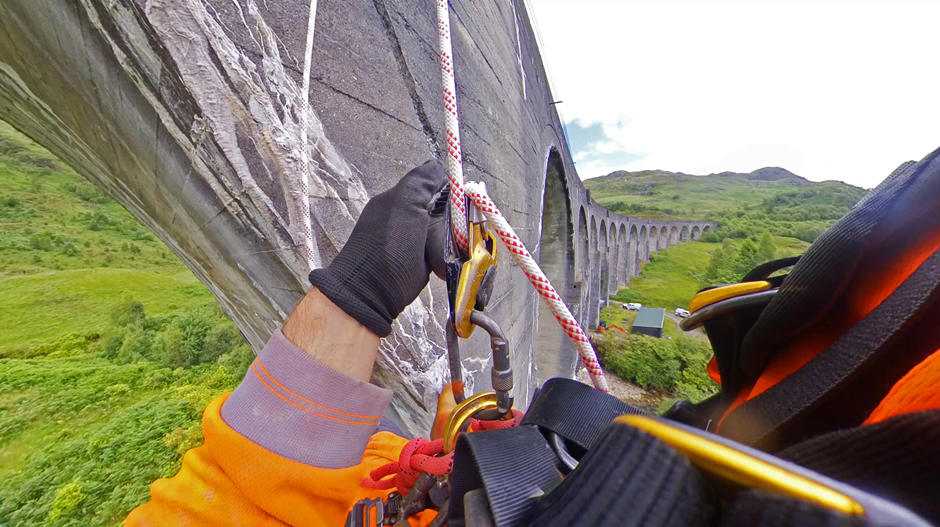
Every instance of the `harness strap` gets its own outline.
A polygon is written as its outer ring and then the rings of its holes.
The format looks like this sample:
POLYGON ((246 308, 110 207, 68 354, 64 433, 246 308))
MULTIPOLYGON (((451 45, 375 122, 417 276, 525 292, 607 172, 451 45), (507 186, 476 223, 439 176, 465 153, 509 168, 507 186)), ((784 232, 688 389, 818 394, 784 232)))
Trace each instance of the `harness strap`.
POLYGON ((735 409, 725 419, 721 428, 722 435, 743 443, 772 451, 828 430, 859 425, 902 376, 937 349, 934 345, 922 349, 906 349, 904 353, 888 353, 922 318, 926 311, 940 300, 940 250, 932 255, 882 303, 832 345, 801 368, 758 396, 735 409), (829 408, 822 408, 823 403, 834 398, 836 393, 846 390, 849 385, 855 386, 848 401, 840 400, 838 404, 828 404, 829 408))
POLYGON ((582 383, 562 378, 555 378, 546 381, 533 400, 521 424, 533 426, 556 433, 567 440, 585 450, 591 447, 600 436, 606 426, 618 416, 627 414, 642 415, 651 414, 631 406, 608 394, 594 389, 582 383))
POLYGON ((717 510, 717 501, 705 477, 680 453, 659 440, 635 428, 622 425, 611 425, 606 427, 595 445, 582 460, 578 468, 556 489, 534 505, 526 518, 525 525, 555 526, 588 525, 593 527, 682 525, 691 527, 713 525, 717 510))
POLYGON ((750 490, 741 493, 730 505, 729 509, 723 512, 719 527, 749 527, 753 526, 772 527, 868 527, 872 523, 863 517, 839 514, 810 503, 758 490, 750 490))
POLYGON ((940 410, 929 410, 894 417, 878 423, 825 434, 795 445, 780 452, 777 457, 796 463, 809 469, 907 507, 935 524, 940 525, 940 465, 940 410))
MULTIPOLYGON (((940 470, 940 410, 892 418, 879 424, 805 443, 787 453, 789 462, 708 433, 647 418, 619 417, 613 424, 607 424, 594 440, 580 439, 590 445, 576 469, 563 479, 557 468, 558 460, 537 426, 530 426, 460 435, 455 453, 447 523, 453 527, 464 527, 467 494, 488 506, 470 506, 476 516, 490 511, 495 527, 514 527, 519 525, 662 526, 670 525, 735 527, 746 525, 829 527, 886 527, 890 525, 928 525, 920 518, 897 503, 914 506, 927 517, 938 512, 940 505, 931 503, 940 492, 940 479, 933 478, 940 470), (769 463, 856 501, 864 514, 853 516, 839 508, 823 506, 824 501, 798 499, 756 490, 765 487, 748 478, 733 477, 720 468, 721 449, 730 448, 763 464, 769 463), (704 459, 675 442, 677 432, 697 435, 682 441, 716 445, 711 458, 704 459), (638 420, 658 424, 659 431, 628 424, 638 420), (885 480, 882 472, 891 473, 891 467, 902 467, 885 480), (918 493, 908 493, 912 484, 923 487, 918 493), (878 494, 897 498, 896 504, 880 498, 878 494), (665 429, 673 436, 654 437, 665 429), (816 472, 793 463, 802 463, 816 472), (884 489, 896 489, 893 495, 884 489)), ((599 393, 593 389, 579 395, 563 386, 576 381, 557 379, 538 395, 526 415, 541 413, 559 395, 565 396, 559 410, 570 416, 578 413, 562 408, 587 409, 587 398, 599 393)), ((760 477, 754 461, 742 462, 729 470, 760 477)))
POLYGON ((530 425, 512 428, 460 435, 454 454, 454 470, 450 479, 450 496, 448 510, 448 526, 453 527, 463 527, 465 514, 464 494, 480 489, 485 490, 496 527, 505 527, 518 525, 522 517, 535 500, 561 483, 562 477, 555 465, 556 456, 538 430, 530 425))
POLYGON ((879 229, 901 219, 890 214, 898 204, 909 201, 911 213, 921 209, 929 210, 930 195, 922 192, 919 196, 911 196, 911 191, 922 178, 936 185, 940 182, 940 156, 940 152, 935 152, 920 163, 907 162, 901 165, 847 214, 820 236, 802 257, 742 343, 741 367, 749 379, 756 379, 767 364, 772 350, 821 318, 832 306, 850 280, 867 247, 876 246, 879 229), (917 197, 924 203, 916 203, 917 197))

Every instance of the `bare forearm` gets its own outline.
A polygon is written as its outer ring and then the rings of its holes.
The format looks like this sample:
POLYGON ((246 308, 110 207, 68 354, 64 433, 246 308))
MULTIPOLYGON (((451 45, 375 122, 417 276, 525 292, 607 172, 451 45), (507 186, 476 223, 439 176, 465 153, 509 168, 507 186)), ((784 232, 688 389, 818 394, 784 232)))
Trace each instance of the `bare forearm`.
POLYGON ((379 337, 341 310, 316 288, 312 288, 290 316, 282 330, 285 337, 305 353, 320 363, 356 380, 370 381, 379 346, 379 337))

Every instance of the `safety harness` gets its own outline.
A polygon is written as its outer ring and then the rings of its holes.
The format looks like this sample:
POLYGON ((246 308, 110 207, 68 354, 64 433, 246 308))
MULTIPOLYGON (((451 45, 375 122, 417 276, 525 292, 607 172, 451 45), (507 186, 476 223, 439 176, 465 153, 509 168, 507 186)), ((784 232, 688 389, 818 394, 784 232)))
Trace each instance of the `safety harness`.
POLYGON ((704 289, 692 301, 682 329, 705 328, 715 354, 708 371, 721 386, 721 394, 696 404, 683 400, 658 419, 601 392, 569 379, 551 379, 540 389, 522 419, 502 429, 463 433, 472 418, 505 419, 494 391, 467 398, 452 414, 441 452, 452 452, 448 475, 437 475, 415 484, 406 497, 393 493, 387 502, 398 515, 372 515, 373 523, 352 522, 348 525, 384 525, 405 519, 399 504, 420 502, 439 511, 433 525, 467 526, 568 525, 782 525, 871 526, 940 524, 940 359, 932 369, 925 366, 940 353, 940 152, 934 152, 918 163, 905 163, 817 240, 803 256, 762 264, 739 283, 704 289))

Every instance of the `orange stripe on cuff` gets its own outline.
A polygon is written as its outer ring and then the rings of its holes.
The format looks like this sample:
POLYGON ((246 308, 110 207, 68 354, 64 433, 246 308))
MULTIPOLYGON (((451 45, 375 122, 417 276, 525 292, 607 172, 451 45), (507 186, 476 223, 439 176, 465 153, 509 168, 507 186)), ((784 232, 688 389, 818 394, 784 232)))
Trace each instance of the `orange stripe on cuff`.
POLYGON ((256 360, 257 365, 268 379, 289 394, 304 402, 328 411, 334 413, 356 418, 378 420, 383 416, 380 415, 361 415, 342 411, 329 407, 308 399, 292 391, 275 379, 264 367, 259 358, 256 360))
POLYGON ((265 380, 263 376, 259 373, 254 365, 251 367, 255 374, 264 386, 268 388, 270 392, 286 402, 306 412, 316 416, 335 421, 350 424, 376 426, 378 423, 380 418, 376 418, 372 421, 365 422, 348 420, 320 413, 306 407, 288 398, 270 386, 265 380))

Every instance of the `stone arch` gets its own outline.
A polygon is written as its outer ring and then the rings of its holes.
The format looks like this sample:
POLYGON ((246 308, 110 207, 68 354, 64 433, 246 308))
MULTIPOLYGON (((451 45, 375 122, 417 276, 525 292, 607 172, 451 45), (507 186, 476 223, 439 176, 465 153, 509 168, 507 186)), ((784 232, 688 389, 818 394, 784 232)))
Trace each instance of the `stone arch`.
POLYGON ((682 242, 686 242, 690 241, 690 231, 688 225, 683 225, 680 231, 680 241, 682 242))
POLYGON ((676 226, 672 226, 669 232, 669 243, 670 247, 678 244, 680 240, 679 235, 679 231, 676 226))
MULTIPOLYGON (((644 225, 640 230, 639 235, 639 247, 638 256, 640 261, 649 261, 649 252, 648 248, 649 242, 649 233, 648 226, 644 225)), ((638 275, 639 273, 640 267, 638 264, 637 269, 638 275)))
POLYGON ((629 280, 629 275, 627 270, 628 266, 627 259, 629 256, 629 244, 626 232, 626 227, 624 224, 620 224, 618 232, 618 267, 618 286, 627 284, 629 280))
POLYGON ((670 245, 669 242, 668 231, 666 226, 661 226, 659 230, 659 250, 667 249, 670 245))
POLYGON ((629 234, 628 270, 629 277, 636 276, 638 271, 638 265, 639 259, 638 255, 639 251, 639 231, 636 225, 632 225, 629 234))
POLYGON ((599 322, 601 304, 606 302, 609 285, 609 245, 608 222, 602 219, 599 226, 597 246, 596 278, 592 285, 592 290, 596 291, 594 302, 590 307, 595 310, 592 319, 595 327, 599 322))
POLYGON ((651 226, 648 235, 647 242, 645 245, 645 253, 647 261, 649 260, 651 254, 658 251, 658 240, 657 231, 655 226, 651 226))
POLYGON ((691 238, 692 240, 696 240, 700 239, 702 232, 699 226, 698 227, 697 225, 692 227, 691 234, 691 238))
MULTIPOLYGON (((541 229, 538 254, 539 265, 561 298, 569 307, 576 302, 580 302, 576 282, 576 265, 575 236, 571 212, 570 200, 563 160, 557 149, 552 148, 548 158, 543 195, 541 229)), ((570 377, 574 374, 578 353, 544 302, 538 301, 538 328, 534 336, 534 349, 539 351, 532 357, 538 385, 552 377, 570 377)), ((583 228, 583 207, 579 219, 579 229, 583 228)), ((582 238, 587 241, 586 233, 582 238)))
POLYGON ((702 230, 702 234, 706 234, 707 233, 712 232, 712 227, 709 225, 705 225, 702 230))
POLYGON ((609 246, 609 276, 607 294, 612 295, 617 293, 620 280, 620 256, 621 248, 618 242, 618 225, 614 222, 609 223, 609 246))
POLYGON ((578 239, 576 255, 577 261, 577 271, 575 288, 580 287, 579 295, 578 308, 576 316, 583 329, 587 330, 587 319, 585 306, 587 305, 587 298, 589 291, 589 270, 590 238, 587 218, 584 207, 582 206, 579 213, 578 234, 578 239))
POLYGON ((599 287, 600 268, 599 245, 598 241, 599 231, 596 217, 592 215, 590 221, 590 237, 591 237, 588 263, 587 286, 588 291, 587 315, 587 323, 589 328, 596 328, 599 311, 596 307, 599 301, 599 287))

